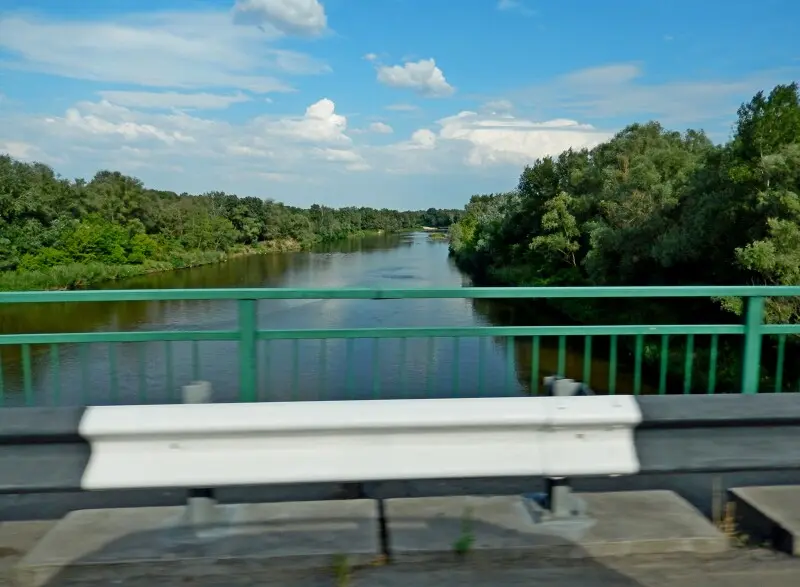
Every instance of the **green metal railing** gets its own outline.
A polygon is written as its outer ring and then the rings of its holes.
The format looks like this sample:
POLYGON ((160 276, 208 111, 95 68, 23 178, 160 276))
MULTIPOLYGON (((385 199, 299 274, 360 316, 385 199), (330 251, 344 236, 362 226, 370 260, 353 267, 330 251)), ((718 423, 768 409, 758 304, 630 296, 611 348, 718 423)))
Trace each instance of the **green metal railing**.
MULTIPOLYGON (((698 336, 708 340, 708 348, 702 351, 706 372, 704 392, 717 393, 721 337, 737 337, 743 344, 739 386, 726 392, 784 391, 784 370, 788 336, 800 334, 800 324, 764 324, 765 298, 800 296, 800 287, 706 287, 481 288, 419 289, 229 289, 26 292, 0 293, 0 309, 23 304, 107 302, 230 301, 237 303, 236 328, 218 330, 193 330, 14 333, 0 333, 0 354, 15 346, 20 354, 14 363, 20 372, 22 403, 33 406, 40 391, 34 386, 32 348, 47 348, 51 403, 60 403, 62 345, 77 345, 83 385, 88 387, 92 376, 87 358, 87 344, 107 345, 108 391, 112 403, 118 399, 118 363, 135 356, 139 379, 139 401, 148 402, 148 367, 143 346, 121 354, 117 345, 132 343, 163 343, 166 389, 175 390, 173 342, 189 343, 192 378, 201 377, 200 342, 237 343, 238 400, 259 401, 260 377, 269 377, 273 356, 269 346, 275 341, 291 341, 292 388, 296 390, 305 365, 301 365, 299 341, 319 340, 318 364, 314 365, 324 386, 329 352, 328 343, 336 340, 344 342, 347 386, 351 391, 354 385, 353 365, 355 354, 369 354, 373 364, 371 397, 381 397, 382 340, 396 339, 398 348, 391 353, 397 363, 400 387, 407 386, 408 339, 427 339, 428 360, 433 356, 436 339, 451 340, 449 393, 456 396, 469 385, 484 393, 486 339, 504 339, 506 381, 518 377, 515 342, 525 338, 530 344, 530 366, 526 384, 528 393, 539 393, 543 341, 554 341, 557 355, 555 372, 566 373, 568 352, 582 341, 583 371, 569 375, 590 382, 598 346, 607 353, 608 393, 642 393, 645 372, 657 372, 657 393, 689 393, 697 391, 698 336), (684 298, 723 298, 742 298, 745 302, 745 316, 740 324, 652 325, 417 327, 330 329, 264 329, 258 325, 258 302, 264 300, 515 299, 684 298), (461 338, 477 339, 477 375, 470 384, 464 375, 461 338), (669 371, 670 341, 678 337, 684 355, 682 385, 671 384, 675 374, 669 371), (762 346, 768 336, 775 360, 771 389, 762 389, 762 346), (629 389, 618 388, 619 368, 623 362, 632 370, 629 389), (658 365, 648 363, 644 354, 647 346, 661 350, 658 365), (356 341, 371 341, 371 348, 356 350, 356 341), (593 346, 593 341, 603 337, 603 344, 593 346)), ((3 364, 0 360, 0 400, 5 401, 3 364)), ((426 385, 429 389, 433 382, 429 371, 426 385)), ((513 394, 513 385, 507 383, 507 390, 513 394)), ((219 356, 220 362, 231 357, 219 356)))

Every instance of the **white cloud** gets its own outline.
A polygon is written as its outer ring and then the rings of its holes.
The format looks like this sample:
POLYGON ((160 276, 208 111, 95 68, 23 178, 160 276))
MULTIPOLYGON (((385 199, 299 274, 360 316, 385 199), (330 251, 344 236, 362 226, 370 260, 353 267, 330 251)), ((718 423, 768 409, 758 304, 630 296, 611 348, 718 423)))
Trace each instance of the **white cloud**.
POLYGON ((376 61, 378 58, 377 54, 373 53, 366 53, 363 58, 368 61, 376 61))
POLYGON ((152 92, 140 91, 102 91, 97 93, 105 100, 111 103, 128 107, 154 109, 223 109, 233 104, 250 101, 250 97, 240 92, 235 94, 227 95, 204 93, 152 92))
POLYGON ((374 149, 387 172, 404 174, 437 173, 464 165, 474 168, 514 167, 518 168, 544 156, 557 154, 569 148, 590 148, 609 138, 611 133, 600 131, 590 125, 564 119, 557 119, 544 122, 538 122, 509 116, 493 117, 465 111, 438 121, 438 132, 428 128, 421 128, 414 132, 409 139, 381 148, 374 149))
POLYGON ((406 104, 399 103, 401 104, 394 104, 384 107, 388 110, 392 111, 405 112, 409 112, 419 110, 419 107, 414 105, 406 104))
POLYGON ((39 151, 35 146, 24 142, 16 141, 6 141, 0 140, 0 155, 5 154, 18 159, 28 160, 35 156, 39 151))
POLYGON ((0 47, 12 54, 1 66, 78 79, 168 88, 230 88, 261 93, 290 91, 292 86, 274 77, 275 73, 296 74, 322 73, 329 70, 326 65, 305 54, 276 48, 269 43, 271 36, 256 28, 235 26, 228 12, 169 12, 126 16, 114 21, 92 20, 55 20, 18 16, 0 16, 0 47))
POLYGON ((320 34, 327 29, 327 18, 323 5, 317 0, 237 0, 234 7, 234 20, 239 23, 244 24, 270 25, 282 33, 292 35, 311 36, 320 34))
POLYGON ((366 171, 371 168, 360 154, 350 149, 322 148, 316 148, 312 150, 312 154, 315 158, 330 162, 345 164, 345 169, 352 171, 366 171))
POLYGON ((390 134, 394 132, 393 128, 389 125, 385 123, 381 122, 375 122, 369 125, 369 130, 375 133, 382 134, 390 134))
POLYGON ((44 119, 47 124, 91 135, 104 136, 110 136, 127 141, 136 141, 153 139, 171 145, 178 143, 191 143, 195 140, 180 130, 165 130, 152 124, 134 122, 131 111, 122 107, 114 106, 106 100, 96 105, 85 105, 84 111, 77 107, 69 108, 63 118, 51 117, 44 119), (112 114, 116 121, 91 112, 96 109, 100 113, 112 114))
POLYGON ((422 59, 416 62, 407 62, 402 65, 386 66, 379 66, 377 77, 378 81, 390 87, 410 89, 424 96, 433 97, 440 97, 452 95, 455 90, 446 80, 442 70, 436 66, 434 59, 422 59))
POLYGON ((346 117, 335 113, 335 105, 332 100, 325 98, 307 107, 304 117, 297 118, 288 118, 275 121, 262 118, 256 120, 262 123, 264 130, 273 135, 301 141, 331 143, 351 143, 351 138, 345 134, 347 127, 347 121, 346 117))
POLYGON ((303 116, 260 116, 239 125, 197 116, 181 111, 146 110, 129 108, 105 100, 77 103, 61 116, 27 119, 9 117, 0 121, 0 127, 8 130, 9 143, 17 156, 31 154, 21 147, 23 139, 27 145, 45 145, 53 152, 63 153, 71 161, 96 161, 97 168, 110 167, 137 173, 139 169, 163 169, 180 166, 200 172, 217 167, 229 174, 233 170, 244 173, 276 173, 289 178, 292 174, 306 178, 316 169, 308 164, 310 157, 324 163, 323 170, 362 171, 369 169, 369 165, 346 133, 347 118, 336 113, 333 101, 324 98, 308 106, 303 116))
POLYGON ((500 99, 496 100, 490 100, 482 105, 481 110, 491 115, 507 115, 512 111, 514 107, 511 101, 504 99, 500 99))
POLYGON ((469 146, 466 162, 471 165, 510 164, 523 165, 541 157, 557 154, 570 148, 590 148, 609 138, 611 133, 599 131, 592 126, 571 120, 559 119, 541 122, 513 118, 509 116, 501 118, 484 118, 474 112, 465 111, 456 115, 439 120, 440 129, 439 138, 443 140, 462 141, 469 146))

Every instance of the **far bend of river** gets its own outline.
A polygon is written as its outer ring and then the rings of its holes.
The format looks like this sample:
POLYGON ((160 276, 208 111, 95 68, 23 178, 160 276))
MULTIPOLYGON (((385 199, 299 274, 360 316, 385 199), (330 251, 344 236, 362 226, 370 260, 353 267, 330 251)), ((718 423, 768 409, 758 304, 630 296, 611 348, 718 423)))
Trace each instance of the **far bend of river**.
MULTIPOLYGON (((450 397, 529 394, 532 362, 530 337, 515 339, 510 362, 505 339, 461 339, 456 357, 454 338, 408 339, 404 347, 399 339, 358 339, 351 342, 352 361, 348 368, 346 340, 259 342, 259 397, 263 400, 450 397)), ((393 288, 456 287, 470 284, 449 259, 447 241, 432 241, 424 233, 384 235, 345 241, 321 247, 314 252, 284 253, 239 257, 221 264, 150 275, 108 284, 102 289, 233 288, 249 287, 334 288, 359 287, 393 288)), ((31 348, 32 401, 39 405, 65 404, 156 403, 180 401, 180 387, 198 378, 212 382, 215 401, 234 401, 238 396, 237 342, 166 342, 79 345, 35 346, 31 348)), ((502 301, 454 299, 412 300, 266 300, 257 304, 260 329, 316 329, 520 325, 502 301)), ((235 301, 160 301, 148 302, 28 304, 0 307, 0 333, 185 330, 230 330, 238 327, 235 301)), ((1 347, 4 405, 18 405, 24 402, 21 347, 1 347)), ((542 338, 539 379, 557 369, 557 340, 542 338)), ((593 358, 591 384, 598 392, 607 389, 608 361, 593 358)), ((582 348, 568 352, 566 375, 581 379, 583 360, 582 348)), ((631 374, 620 368, 617 389, 630 389, 631 374)))

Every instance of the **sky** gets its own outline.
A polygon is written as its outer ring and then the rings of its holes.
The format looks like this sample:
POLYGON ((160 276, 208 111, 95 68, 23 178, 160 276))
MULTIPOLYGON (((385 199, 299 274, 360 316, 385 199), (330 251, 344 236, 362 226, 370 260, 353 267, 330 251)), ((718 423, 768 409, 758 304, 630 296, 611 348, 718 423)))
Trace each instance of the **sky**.
POLYGON ((140 178, 149 187, 195 194, 215 190, 282 201, 294 205, 367 206, 403 209, 463 206, 472 194, 513 189, 525 164, 566 149, 595 146, 629 124, 656 119, 672 129, 702 128, 718 143, 729 138, 737 107, 756 93, 800 78, 800 2, 789 0, 481 0, 0 0, 0 151, 24 160, 44 161, 65 177, 91 177, 100 169, 118 170, 140 178))

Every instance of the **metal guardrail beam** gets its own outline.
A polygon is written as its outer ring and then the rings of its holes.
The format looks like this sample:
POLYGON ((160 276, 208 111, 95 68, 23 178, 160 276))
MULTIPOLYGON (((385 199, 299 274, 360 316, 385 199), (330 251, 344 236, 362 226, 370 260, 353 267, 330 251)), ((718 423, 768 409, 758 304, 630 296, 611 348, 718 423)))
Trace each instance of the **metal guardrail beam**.
POLYGON ((278 403, 250 405, 228 404, 184 406, 119 406, 79 409, 23 408, 0 410, 0 492, 32 492, 122 488, 213 486, 328 481, 333 482, 517 476, 562 476, 579 477, 617 474, 711 472, 800 469, 800 395, 718 396, 519 398, 278 403))

